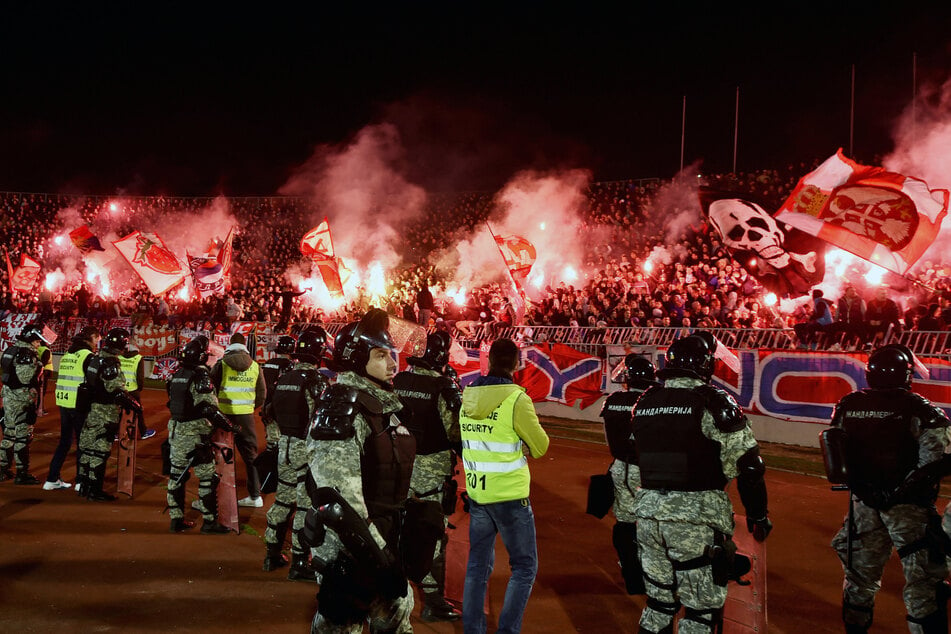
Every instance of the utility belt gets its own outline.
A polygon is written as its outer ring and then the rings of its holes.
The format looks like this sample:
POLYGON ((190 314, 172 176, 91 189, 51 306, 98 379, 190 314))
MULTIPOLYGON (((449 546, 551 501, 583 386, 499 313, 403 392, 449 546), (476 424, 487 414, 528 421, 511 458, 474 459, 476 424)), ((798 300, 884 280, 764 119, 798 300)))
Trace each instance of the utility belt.
POLYGON ((741 578, 751 570, 751 561, 746 556, 737 554, 737 547, 731 536, 719 531, 715 531, 712 545, 705 546, 703 555, 689 560, 672 562, 672 566, 675 571, 691 570, 711 565, 714 584, 725 587, 730 580, 734 581, 741 585, 748 585, 752 583, 741 578))

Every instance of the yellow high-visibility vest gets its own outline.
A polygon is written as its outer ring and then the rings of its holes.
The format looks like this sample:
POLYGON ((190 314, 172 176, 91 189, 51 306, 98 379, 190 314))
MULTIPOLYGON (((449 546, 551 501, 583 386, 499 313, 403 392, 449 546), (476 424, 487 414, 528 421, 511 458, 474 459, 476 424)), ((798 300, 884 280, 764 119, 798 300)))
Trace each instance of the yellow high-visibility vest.
POLYGON ((84 378, 83 368, 85 360, 92 352, 87 349, 81 349, 75 352, 65 354, 60 362, 55 391, 55 402, 58 407, 76 408, 78 389, 84 378))
POLYGON ((259 372, 259 365, 252 360, 251 366, 246 370, 238 372, 226 363, 221 363, 222 371, 221 386, 218 393, 219 409, 226 414, 248 414, 253 413, 255 400, 256 388, 259 372))
POLYGON ((466 416, 464 408, 460 413, 460 422, 462 446, 462 457, 466 475, 466 491, 471 498, 481 504, 522 499, 529 497, 530 475, 527 460, 522 451, 522 441, 515 432, 513 414, 516 401, 522 394, 522 390, 515 390, 499 404, 486 419, 473 419, 466 416))
MULTIPOLYGON (((53 358, 51 353, 47 362, 46 361, 43 367, 44 371, 50 374, 54 369, 53 358)), ((37 356, 41 361, 45 352, 49 351, 48 347, 41 345, 37 348, 37 356)))
POLYGON ((142 360, 142 355, 138 354, 132 357, 119 356, 121 368, 126 379, 126 384, 125 389, 129 392, 136 391, 140 387, 137 382, 137 370, 139 362, 142 360))

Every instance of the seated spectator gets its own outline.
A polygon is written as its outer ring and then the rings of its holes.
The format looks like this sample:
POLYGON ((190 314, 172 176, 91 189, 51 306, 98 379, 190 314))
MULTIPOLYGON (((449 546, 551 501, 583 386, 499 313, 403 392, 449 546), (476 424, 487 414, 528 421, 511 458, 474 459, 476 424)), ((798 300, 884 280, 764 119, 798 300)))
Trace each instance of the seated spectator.
POLYGON ((820 289, 813 289, 812 295, 813 310, 807 321, 793 325, 798 340, 800 349, 810 347, 815 350, 816 335, 825 331, 833 322, 831 303, 824 296, 824 292, 820 289))

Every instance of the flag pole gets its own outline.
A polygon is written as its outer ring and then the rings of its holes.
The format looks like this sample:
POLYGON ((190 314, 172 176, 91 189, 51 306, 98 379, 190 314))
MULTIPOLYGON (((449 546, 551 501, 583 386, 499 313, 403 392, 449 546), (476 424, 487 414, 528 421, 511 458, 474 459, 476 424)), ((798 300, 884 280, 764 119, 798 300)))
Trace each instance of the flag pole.
POLYGON ((739 88, 737 85, 736 90, 735 115, 734 130, 734 140, 733 155, 732 174, 736 174, 737 151, 738 141, 738 128, 739 106, 739 88))
POLYGON ((686 97, 684 94, 682 105, 682 129, 681 134, 680 157, 680 170, 682 173, 684 166, 684 158, 685 136, 686 105, 686 97))
POLYGON ((855 66, 854 62, 851 66, 851 81, 850 104, 850 118, 849 141, 849 154, 850 158, 854 158, 853 144, 854 136, 854 119, 855 97, 855 66))

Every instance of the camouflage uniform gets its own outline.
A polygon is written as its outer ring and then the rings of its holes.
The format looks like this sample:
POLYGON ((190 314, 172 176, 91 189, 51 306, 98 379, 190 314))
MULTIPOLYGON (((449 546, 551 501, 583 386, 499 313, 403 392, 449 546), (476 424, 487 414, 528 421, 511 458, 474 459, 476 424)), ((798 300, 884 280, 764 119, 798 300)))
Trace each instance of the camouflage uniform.
POLYGON ((851 569, 848 564, 848 518, 830 543, 842 562, 845 578, 843 593, 843 620, 850 631, 864 631, 871 625, 875 599, 885 565, 894 547, 898 552, 906 582, 903 594, 911 633, 948 632, 945 613, 946 589, 939 584, 948 576, 948 561, 939 553, 940 544, 926 533, 930 526, 940 534, 940 518, 934 506, 938 491, 936 479, 884 503, 876 494, 878 485, 891 489, 907 479, 909 470, 940 462, 951 444, 951 428, 944 413, 925 399, 909 391, 866 389, 847 395, 836 405, 831 427, 846 429, 845 453, 854 505, 851 569), (882 462, 876 459, 887 452, 882 462), (900 417, 885 416, 897 412, 900 417))
MULTIPOLYGON (((420 452, 418 447, 410 483, 409 497, 415 497, 423 501, 435 502, 441 505, 445 487, 453 477, 453 463, 452 450, 448 449, 425 454, 420 452)), ((434 595, 433 601, 443 602, 443 597, 445 578, 445 556, 448 538, 444 537, 438 544, 434 554, 432 569, 419 585, 425 596, 434 595)), ((458 407, 454 410, 450 407, 444 395, 440 394, 437 401, 438 414, 450 445, 459 447, 461 442, 458 415, 458 407)), ((440 372, 421 367, 412 367, 411 373, 429 377, 444 377, 440 372)), ((444 528, 448 526, 448 517, 443 517, 444 528)), ((407 426, 415 431, 415 426, 407 420, 407 426)), ((397 394, 400 389, 397 383, 397 394)))
MULTIPOLYGON (((310 449, 310 470, 317 487, 335 487, 361 517, 368 517, 369 513, 364 497, 361 458, 364 445, 371 432, 370 426, 362 413, 358 413, 353 420, 355 435, 345 440, 314 440, 308 437, 308 445, 310 449)), ((406 596, 388 602, 379 600, 373 602, 370 611, 371 631, 384 631, 402 634, 414 631, 409 619, 414 606, 413 593, 407 589, 406 596)), ((381 388, 374 382, 348 371, 337 374, 337 384, 348 386, 369 394, 382 402, 384 415, 398 411, 402 406, 397 396, 392 392, 381 388)), ((314 550, 314 560, 332 561, 343 547, 340 538, 331 530, 327 530, 323 545, 314 550)), ((316 617, 311 632, 339 634, 363 632, 363 623, 357 623, 350 626, 335 626, 326 621, 319 621, 316 617)), ((386 547, 386 542, 375 524, 370 522, 369 529, 379 547, 386 547)))
MULTIPOLYGON (((643 483, 635 495, 638 547, 649 599, 640 621, 641 631, 660 632, 672 627, 673 619, 681 603, 690 611, 713 611, 721 609, 727 596, 727 586, 714 583, 712 566, 705 565, 696 568, 675 570, 674 565, 703 557, 707 547, 715 543, 716 533, 731 537, 734 531, 733 508, 727 493, 719 487, 706 490, 672 490, 645 488, 643 483)), ((719 445, 718 461, 724 477, 728 480, 738 477, 737 461, 757 445, 748 421, 736 432, 721 432, 709 410, 703 409, 700 432, 704 437, 719 445)), ((667 378, 663 389, 691 389, 706 385, 702 380, 685 377, 667 378)), ((711 627, 691 618, 682 618, 679 623, 679 633, 686 634, 712 631, 711 627)), ((635 409, 635 421, 639 415, 647 392, 635 409)), ((641 459, 640 468, 645 481, 646 463, 641 459)), ((643 448, 638 436, 638 452, 643 448)))
MULTIPOLYGON (((306 552, 300 541, 300 532, 304 525, 306 510, 310 505, 310 499, 306 487, 306 477, 309 461, 309 451, 306 438, 307 424, 299 430, 300 436, 290 434, 278 436, 278 480, 274 503, 267 512, 267 525, 265 533, 265 541, 268 546, 280 547, 284 541, 289 515, 294 514, 292 529, 292 551, 299 561, 306 557, 306 552)), ((315 364, 302 361, 295 365, 291 373, 307 372, 316 374, 317 382, 313 387, 315 394, 319 395, 326 383, 315 364)), ((306 405, 306 421, 311 421, 316 408, 314 393, 304 388, 303 393, 306 405)), ((280 399, 289 392, 279 390, 283 380, 278 380, 271 400, 280 399)), ((278 427, 277 416, 270 412, 268 417, 274 421, 274 426, 278 427)))
MULTIPOLYGON (((87 493, 97 489, 101 491, 106 467, 106 462, 110 456, 120 414, 119 404, 95 402, 94 397, 81 432, 78 447, 80 455, 78 470, 79 480, 87 493)), ((107 380, 100 378, 104 391, 109 394, 125 391, 126 378, 120 370, 115 378, 107 380)), ((116 354, 102 349, 98 354, 101 359, 118 358, 116 354)), ((92 377, 87 369, 86 380, 87 385, 92 384, 92 377)))
MULTIPOLYGON (((216 490, 218 479, 215 469, 215 463, 211 440, 214 425, 206 418, 197 418, 191 420, 179 421, 172 419, 168 423, 171 468, 167 492, 167 503, 169 507, 169 517, 173 520, 184 518, 184 491, 188 478, 187 472, 191 468, 199 481, 198 492, 200 510, 205 521, 209 523, 217 522, 216 490)), ((188 389, 196 407, 204 403, 217 407, 218 401, 214 392, 199 392, 196 388, 197 381, 192 381, 188 389)))
POLYGON ((3 354, 13 354, 27 352, 26 356, 32 358, 31 362, 13 362, 13 369, 17 379, 24 387, 13 388, 5 384, 2 388, 4 410, 3 429, 3 438, 0 442, 0 470, 6 477, 10 477, 10 467, 14 462, 19 473, 26 474, 29 470, 29 446, 32 440, 34 427, 36 420, 36 406, 38 397, 37 382, 41 367, 36 351, 30 343, 18 340, 10 347, 16 350, 5 350, 3 354))

